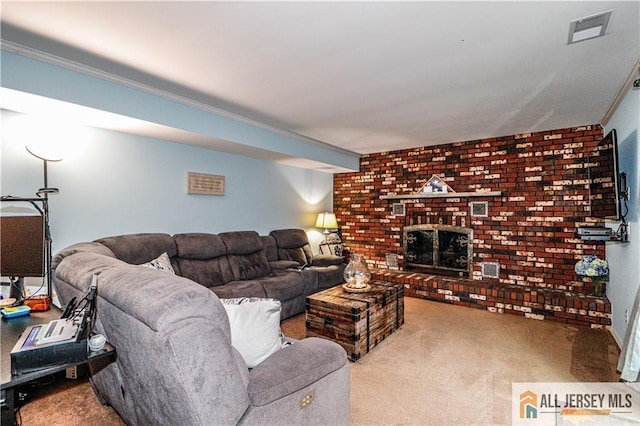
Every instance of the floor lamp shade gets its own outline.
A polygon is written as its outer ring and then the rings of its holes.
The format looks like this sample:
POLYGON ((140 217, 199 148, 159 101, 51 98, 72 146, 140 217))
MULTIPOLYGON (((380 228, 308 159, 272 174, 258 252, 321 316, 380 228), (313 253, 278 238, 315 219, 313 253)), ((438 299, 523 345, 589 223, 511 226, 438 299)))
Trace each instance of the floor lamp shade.
POLYGON ((56 162, 61 161, 63 158, 62 152, 56 149, 56 146, 52 147, 48 145, 42 144, 36 144, 32 143, 25 146, 26 150, 33 156, 45 161, 56 162))

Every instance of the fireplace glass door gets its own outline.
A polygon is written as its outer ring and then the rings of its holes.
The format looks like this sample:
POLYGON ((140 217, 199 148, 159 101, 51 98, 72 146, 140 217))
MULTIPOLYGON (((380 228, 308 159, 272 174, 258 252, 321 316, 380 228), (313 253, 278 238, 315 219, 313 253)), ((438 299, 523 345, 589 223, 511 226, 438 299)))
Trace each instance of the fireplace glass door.
POLYGON ((472 230, 468 228, 445 225, 430 225, 423 225, 409 226, 404 228, 404 250, 405 268, 410 269, 423 269, 429 272, 451 275, 470 277, 472 268, 472 230))

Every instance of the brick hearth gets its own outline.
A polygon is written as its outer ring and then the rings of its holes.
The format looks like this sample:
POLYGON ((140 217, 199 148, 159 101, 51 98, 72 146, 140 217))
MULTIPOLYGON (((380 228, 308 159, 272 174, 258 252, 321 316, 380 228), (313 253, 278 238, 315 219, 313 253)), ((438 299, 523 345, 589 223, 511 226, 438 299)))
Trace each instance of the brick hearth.
POLYGON ((372 278, 403 284, 405 288, 405 296, 430 300, 486 310, 497 313, 506 313, 541 320, 547 320, 574 325, 595 328, 608 328, 611 324, 611 305, 607 297, 597 297, 569 291, 546 288, 539 288, 493 282, 486 283, 478 280, 447 277, 397 270, 371 268, 372 278))

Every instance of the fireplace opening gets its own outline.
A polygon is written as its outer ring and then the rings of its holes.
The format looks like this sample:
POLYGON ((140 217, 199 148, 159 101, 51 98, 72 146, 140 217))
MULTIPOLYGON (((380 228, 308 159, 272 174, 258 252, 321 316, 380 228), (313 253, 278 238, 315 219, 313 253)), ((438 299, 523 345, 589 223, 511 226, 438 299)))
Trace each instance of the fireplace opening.
POLYGON ((473 229, 448 225, 430 224, 407 226, 403 228, 404 256, 404 269, 417 269, 429 273, 453 276, 468 277, 472 276, 473 244, 473 229))

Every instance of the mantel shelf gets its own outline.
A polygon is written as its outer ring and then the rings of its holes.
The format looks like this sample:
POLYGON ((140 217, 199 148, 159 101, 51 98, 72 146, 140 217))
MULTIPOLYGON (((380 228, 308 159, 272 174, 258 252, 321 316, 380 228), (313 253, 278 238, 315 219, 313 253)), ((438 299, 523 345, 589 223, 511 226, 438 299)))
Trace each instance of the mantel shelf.
POLYGON ((437 198, 460 198, 483 197, 494 197, 502 195, 502 191, 477 191, 475 192, 452 192, 444 193, 440 192, 432 193, 412 194, 392 195, 383 195, 379 197, 382 200, 416 199, 437 198))

